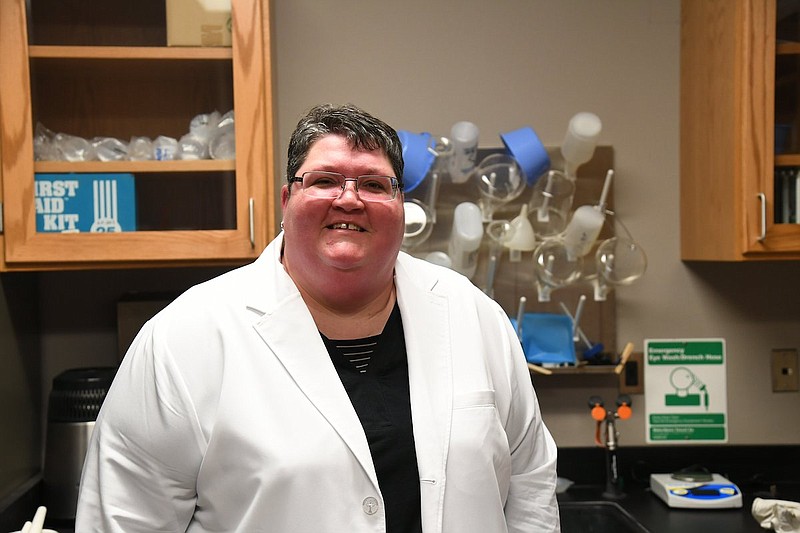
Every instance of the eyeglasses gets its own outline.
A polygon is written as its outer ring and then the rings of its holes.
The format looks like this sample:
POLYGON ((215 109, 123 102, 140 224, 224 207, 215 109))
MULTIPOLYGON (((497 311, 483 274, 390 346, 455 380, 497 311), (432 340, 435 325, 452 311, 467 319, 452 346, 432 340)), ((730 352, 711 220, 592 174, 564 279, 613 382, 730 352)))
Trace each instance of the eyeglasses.
POLYGON ((323 171, 309 171, 289 179, 289 183, 300 182, 304 193, 317 198, 338 198, 343 192, 348 181, 354 182, 355 190, 361 200, 367 202, 389 202, 396 198, 399 188, 399 180, 395 177, 372 175, 364 175, 352 178, 348 178, 339 173, 323 171))

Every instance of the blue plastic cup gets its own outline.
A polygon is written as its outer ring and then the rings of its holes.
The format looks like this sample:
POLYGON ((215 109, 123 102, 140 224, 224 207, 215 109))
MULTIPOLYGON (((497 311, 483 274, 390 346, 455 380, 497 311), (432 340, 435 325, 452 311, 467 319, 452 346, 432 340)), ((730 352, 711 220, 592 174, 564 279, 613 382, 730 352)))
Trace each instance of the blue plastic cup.
POLYGON ((551 162, 547 151, 535 132, 531 127, 524 127, 505 133, 501 133, 500 137, 505 146, 508 153, 516 159, 525 175, 528 186, 533 186, 541 175, 543 175, 550 168, 551 162))

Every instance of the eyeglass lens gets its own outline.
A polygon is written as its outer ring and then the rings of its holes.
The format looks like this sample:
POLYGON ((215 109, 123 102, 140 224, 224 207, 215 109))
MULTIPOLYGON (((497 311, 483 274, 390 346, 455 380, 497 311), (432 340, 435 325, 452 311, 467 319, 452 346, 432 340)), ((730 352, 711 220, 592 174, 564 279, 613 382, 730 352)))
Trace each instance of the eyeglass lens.
POLYGON ((355 178, 348 178, 338 173, 318 171, 310 171, 302 174, 302 185, 305 192, 316 197, 333 198, 337 197, 343 192, 347 181, 354 181, 356 190, 361 199, 367 201, 390 201, 396 197, 396 186, 393 178, 386 176, 378 176, 366 175, 355 178))

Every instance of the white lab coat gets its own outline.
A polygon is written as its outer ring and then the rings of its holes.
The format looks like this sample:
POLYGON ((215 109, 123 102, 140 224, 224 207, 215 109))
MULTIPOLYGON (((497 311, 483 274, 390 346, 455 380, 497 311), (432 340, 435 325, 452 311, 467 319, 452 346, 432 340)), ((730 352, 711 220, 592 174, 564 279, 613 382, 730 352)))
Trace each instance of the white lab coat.
MULTIPOLYGON (((75 531, 152 532, 156 531, 310 533, 377 533, 387 531, 382 499, 365 434, 300 294, 279 261, 281 236, 277 237, 255 262, 190 289, 146 324, 131 345, 97 419, 84 468, 75 531)), ((555 486, 556 445, 543 422, 520 346, 504 311, 460 275, 401 253, 396 266, 397 295, 406 337, 413 427, 420 478, 423 531, 427 533, 482 533, 559 531, 555 486)))

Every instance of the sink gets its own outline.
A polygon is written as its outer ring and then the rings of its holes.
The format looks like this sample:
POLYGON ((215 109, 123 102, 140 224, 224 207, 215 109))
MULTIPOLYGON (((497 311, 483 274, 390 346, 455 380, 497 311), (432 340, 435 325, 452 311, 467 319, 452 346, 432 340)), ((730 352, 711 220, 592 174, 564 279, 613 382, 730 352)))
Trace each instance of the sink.
POLYGON ((562 533, 648 533, 647 529, 643 526, 630 514, 617 503, 609 501, 585 501, 581 502, 559 502, 562 533))

